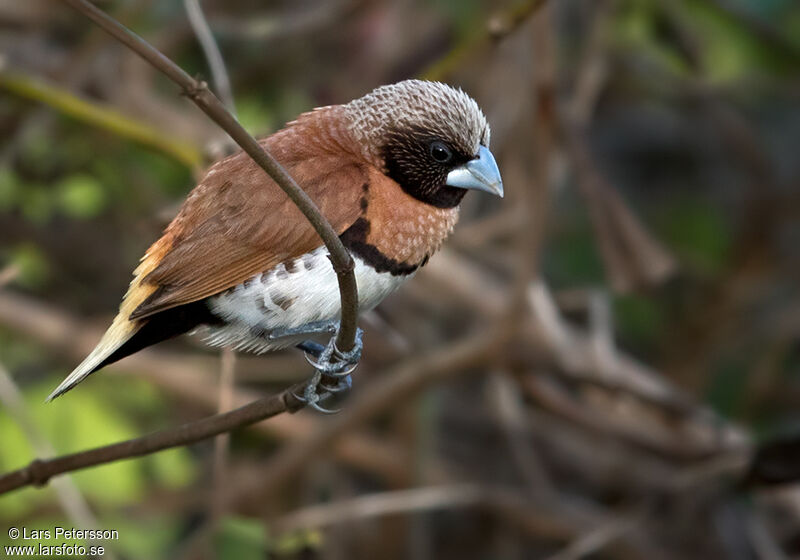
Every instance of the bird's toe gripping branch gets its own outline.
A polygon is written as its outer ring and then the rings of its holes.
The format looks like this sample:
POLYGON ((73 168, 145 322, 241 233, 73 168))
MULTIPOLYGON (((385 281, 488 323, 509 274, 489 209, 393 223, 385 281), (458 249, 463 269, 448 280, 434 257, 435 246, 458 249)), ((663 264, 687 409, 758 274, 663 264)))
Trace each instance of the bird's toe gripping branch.
POLYGON ((305 341, 297 346, 305 352, 306 359, 314 367, 315 372, 306 387, 302 397, 295 395, 298 399, 306 403, 314 409, 324 413, 334 413, 339 411, 322 408, 319 403, 326 393, 337 393, 349 390, 352 384, 350 373, 354 371, 360 361, 363 345, 362 341, 363 331, 358 327, 354 346, 350 351, 344 352, 336 347, 336 334, 332 337, 326 347, 311 341, 305 341))

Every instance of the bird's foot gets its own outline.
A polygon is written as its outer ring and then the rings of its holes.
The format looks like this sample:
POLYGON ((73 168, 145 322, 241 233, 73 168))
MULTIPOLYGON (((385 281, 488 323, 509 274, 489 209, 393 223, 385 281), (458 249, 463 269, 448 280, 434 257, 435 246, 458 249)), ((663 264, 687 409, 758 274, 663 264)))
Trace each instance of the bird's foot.
POLYGON ((298 327, 275 329, 269 333, 269 338, 272 340, 293 336, 314 334, 321 333, 336 333, 338 326, 338 322, 333 320, 319 321, 305 324, 298 327))
POLYGON ((316 370, 321 371, 323 375, 337 378, 346 377, 355 370, 360 360, 363 346, 362 342, 363 332, 359 327, 356 333, 354 348, 346 352, 339 350, 336 345, 336 336, 333 336, 325 347, 309 341, 297 345, 305 351, 305 356, 307 360, 316 370))
POLYGON ((331 394, 343 392, 349 390, 352 385, 352 379, 350 375, 346 375, 342 377, 334 378, 336 384, 332 385, 326 382, 330 377, 325 380, 321 371, 315 370, 314 374, 307 384, 303 392, 302 396, 294 394, 295 398, 318 411, 327 414, 334 414, 339 412, 339 409, 328 409, 321 406, 320 402, 331 394))
POLYGON ((357 329, 354 347, 349 351, 343 352, 336 347, 336 336, 333 336, 326 346, 310 341, 305 341, 297 345, 305 354, 307 360, 316 370, 306 386, 302 397, 294 395, 300 400, 316 410, 327 414, 339 412, 322 407, 319 403, 327 394, 344 392, 350 389, 352 385, 352 379, 350 375, 356 368, 361 358, 363 333, 362 329, 357 329))
POLYGON ((328 409, 321 406, 320 402, 332 393, 329 388, 322 383, 322 374, 319 370, 315 370, 314 374, 305 387, 302 396, 292 393, 295 398, 318 411, 327 414, 333 414, 340 411, 337 409, 328 409), (321 388, 324 392, 319 392, 321 388))

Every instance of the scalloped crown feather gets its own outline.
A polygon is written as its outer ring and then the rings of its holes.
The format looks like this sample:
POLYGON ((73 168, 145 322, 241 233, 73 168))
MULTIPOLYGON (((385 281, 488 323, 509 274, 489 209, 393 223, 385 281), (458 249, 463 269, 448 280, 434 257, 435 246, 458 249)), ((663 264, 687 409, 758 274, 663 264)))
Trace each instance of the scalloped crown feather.
POLYGON ((428 130, 455 141, 471 153, 477 153, 480 143, 489 147, 490 129, 486 118, 476 102, 461 90, 443 83, 412 79, 393 84, 381 86, 364 96, 343 105, 350 124, 350 130, 368 160, 376 162, 380 159, 379 150, 389 130, 428 130))

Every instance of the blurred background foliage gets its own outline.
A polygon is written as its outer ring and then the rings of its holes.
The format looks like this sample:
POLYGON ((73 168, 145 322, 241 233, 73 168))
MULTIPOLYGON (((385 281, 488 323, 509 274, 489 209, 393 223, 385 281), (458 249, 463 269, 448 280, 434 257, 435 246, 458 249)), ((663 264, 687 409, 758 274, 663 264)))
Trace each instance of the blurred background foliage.
MULTIPOLYGON (((276 1, 270 2, 205 0, 202 4, 230 72, 239 120, 255 135, 267 134, 311 107, 347 101, 381 84, 415 76, 433 76, 466 88, 487 112, 508 196, 502 203, 468 196, 452 251, 504 279, 518 257, 510 227, 539 228, 533 217, 512 213, 527 189, 545 206, 540 272, 566 317, 582 326, 587 320, 585 298, 599 292, 609 303, 617 346, 653 368, 686 394, 758 440, 800 428, 800 356, 796 342, 799 323, 800 235, 800 4, 792 0, 561 0, 534 11, 531 0, 276 1), (556 104, 562 110, 581 87, 579 69, 595 66, 600 83, 588 118, 578 128, 591 159, 590 175, 619 196, 593 197, 568 149, 536 152, 535 130, 542 125, 532 85, 544 54, 537 52, 535 16, 542 9, 552 30, 556 104), (492 238, 482 242, 466 224, 483 224, 499 213, 510 226, 487 226, 492 238), (547 186, 532 181, 547 159, 547 186)), ((49 406, 42 398, 76 363, 80 352, 114 312, 138 258, 164 227, 206 164, 230 149, 219 132, 163 78, 59 2, 0 0, 0 269, 14 274, 0 301, 0 364, 13 374, 37 432, 60 453, 85 449, 194 419, 213 408, 214 381, 206 376, 212 403, 133 375, 101 374, 49 406), (36 335, 9 303, 13 300, 79 323, 75 341, 36 335)), ((118 558, 192 558, 201 549, 219 558, 353 557, 510 558, 545 557, 559 548, 546 539, 516 539, 477 516, 453 513, 422 516, 433 528, 400 521, 371 524, 375 538, 355 529, 340 538, 314 531, 273 535, 261 521, 295 506, 399 486, 363 469, 352 471, 328 457, 279 501, 211 514, 204 490, 214 487, 212 442, 78 472, 72 478, 102 527, 120 530, 120 541, 108 544, 118 558), (217 521, 210 536, 201 531, 209 516, 217 521)), ((421 457, 455 458, 460 479, 475 480, 469 459, 508 462, 468 416, 476 382, 460 380, 394 410, 368 431, 404 445, 420 470, 421 457)), ((469 306, 428 291, 424 271, 417 286, 398 293, 368 323, 364 377, 380 376, 382 366, 463 333, 469 306)), ((193 75, 209 76, 206 62, 180 1, 104 0, 98 4, 149 40, 193 75)), ((705 512, 695 531, 719 521, 709 537, 682 526, 658 540, 664 558, 763 557, 730 541, 729 518, 705 512)), ((52 489, 29 489, 0 497, 0 522, 32 528, 76 524, 64 516, 52 489)), ((279 388, 307 374, 299 355, 237 361, 238 384, 260 392, 279 388)), ((227 475, 251 478, 282 442, 246 430, 233 435, 227 475)), ((636 503, 622 480, 593 486, 572 469, 554 477, 571 499, 623 508, 636 503)), ((18 468, 37 456, 17 419, 0 407, 0 471, 18 468)), ((215 355, 183 339, 162 345, 165 353, 212 373, 218 369, 215 355)), ((800 541, 800 501, 768 529, 787 552, 800 541)), ((492 483, 514 479, 501 465, 489 475, 492 483)), ((644 557, 612 548, 597 557, 644 557)))

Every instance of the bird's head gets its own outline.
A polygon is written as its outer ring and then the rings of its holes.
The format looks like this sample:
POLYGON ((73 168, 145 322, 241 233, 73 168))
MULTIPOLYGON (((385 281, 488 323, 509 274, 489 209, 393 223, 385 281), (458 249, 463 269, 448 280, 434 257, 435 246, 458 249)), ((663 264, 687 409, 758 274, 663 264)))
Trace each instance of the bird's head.
POLYGON ((352 131, 367 158, 380 167, 410 195, 422 201, 438 207, 447 208, 458 205, 467 189, 481 190, 503 197, 503 185, 495 159, 489 149, 490 129, 485 117, 475 101, 462 91, 441 83, 418 80, 409 80, 378 88, 345 106, 352 131))

